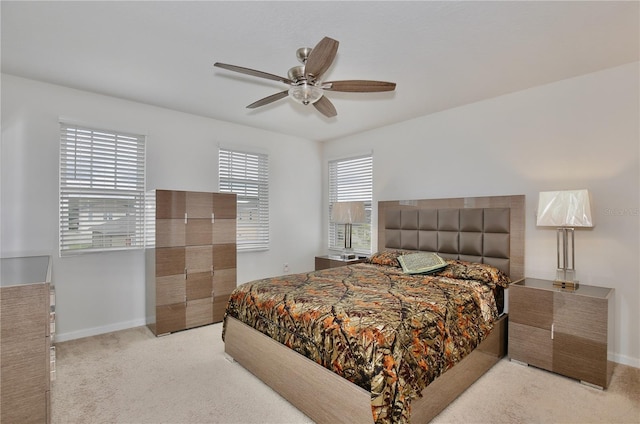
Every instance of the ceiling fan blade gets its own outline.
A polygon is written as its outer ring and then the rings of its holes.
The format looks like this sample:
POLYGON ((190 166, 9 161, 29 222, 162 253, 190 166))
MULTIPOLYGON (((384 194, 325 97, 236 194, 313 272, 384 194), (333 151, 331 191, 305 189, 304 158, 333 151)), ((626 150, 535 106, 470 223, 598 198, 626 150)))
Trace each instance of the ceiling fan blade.
POLYGON ((294 83, 290 79, 286 78, 260 71, 255 70, 248 68, 227 64, 216 62, 213 66, 218 67, 232 71, 250 75, 253 76, 278 81, 287 84, 294 83))
POLYGON ((288 96, 288 90, 283 91, 266 97, 255 102, 245 107, 251 109, 266 105, 288 96))
POLYGON ((305 77, 309 80, 318 79, 331 65, 337 53, 339 42, 328 37, 324 37, 311 51, 305 64, 305 77))
POLYGON ((330 86, 323 89, 330 91, 349 92, 378 92, 391 91, 395 90, 396 84, 391 82, 362 80, 346 80, 342 81, 323 82, 323 86, 330 86))
POLYGON ((337 111, 332 103, 326 96, 322 96, 318 101, 313 104, 317 110, 327 117, 331 118, 337 115, 337 111))

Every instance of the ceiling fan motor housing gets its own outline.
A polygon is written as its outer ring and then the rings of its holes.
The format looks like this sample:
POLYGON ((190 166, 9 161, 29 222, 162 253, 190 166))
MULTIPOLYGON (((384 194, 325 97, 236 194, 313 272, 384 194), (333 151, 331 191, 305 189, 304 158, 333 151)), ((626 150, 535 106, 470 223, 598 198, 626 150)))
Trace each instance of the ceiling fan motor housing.
POLYGON ((304 72, 305 67, 303 66, 297 66, 290 68, 288 72, 288 78, 291 80, 295 83, 305 79, 304 72))
POLYGON ((302 63, 305 64, 308 58, 308 57, 312 50, 312 48, 307 47, 303 47, 298 49, 297 48, 296 55, 297 59, 302 63))

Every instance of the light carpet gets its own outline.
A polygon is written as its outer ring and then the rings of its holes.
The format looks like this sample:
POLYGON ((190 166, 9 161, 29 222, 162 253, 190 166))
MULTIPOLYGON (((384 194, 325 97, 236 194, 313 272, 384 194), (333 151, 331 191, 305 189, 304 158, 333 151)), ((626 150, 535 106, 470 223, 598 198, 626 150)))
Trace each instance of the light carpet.
MULTIPOLYGON (((53 424, 118 423, 140 424, 145 423, 239 423, 283 423, 300 424, 312 421, 238 364, 226 359, 221 338, 222 324, 215 324, 156 338, 145 326, 57 344, 57 376, 52 388, 52 420, 53 424)), ((517 364, 504 358, 432 421, 436 423, 640 423, 640 369, 619 365, 615 367, 610 387, 603 391, 580 384, 574 380, 538 369, 517 364)))

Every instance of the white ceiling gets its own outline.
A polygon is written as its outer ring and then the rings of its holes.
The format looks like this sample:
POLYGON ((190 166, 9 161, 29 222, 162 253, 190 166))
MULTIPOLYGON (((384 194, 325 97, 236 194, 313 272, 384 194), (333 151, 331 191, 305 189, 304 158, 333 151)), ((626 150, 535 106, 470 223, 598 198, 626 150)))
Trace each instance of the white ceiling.
POLYGON ((557 1, 489 2, 307 1, 293 2, 143 1, 17 2, 1 1, 2 72, 245 125, 320 141, 333 139, 512 92, 639 60, 639 2, 557 1), (325 118, 312 107, 300 105, 287 98, 254 110, 244 108, 250 103, 287 88, 284 84, 212 67, 214 62, 225 62, 286 77, 287 69, 298 64, 294 52, 300 47, 312 47, 325 35, 341 42, 334 65, 325 73, 324 80, 367 79, 397 82, 395 93, 327 93, 339 113, 335 118, 325 118))

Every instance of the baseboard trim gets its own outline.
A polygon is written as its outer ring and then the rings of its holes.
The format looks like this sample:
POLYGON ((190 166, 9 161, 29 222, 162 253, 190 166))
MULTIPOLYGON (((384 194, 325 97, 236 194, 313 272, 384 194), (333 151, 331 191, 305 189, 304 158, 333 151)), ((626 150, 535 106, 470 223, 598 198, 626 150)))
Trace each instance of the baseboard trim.
MULTIPOLYGON (((113 332, 146 325, 146 319, 142 319, 112 324, 106 326, 94 327, 70 332, 60 333, 55 333, 54 342, 62 342, 113 332)), ((637 368, 640 368, 640 358, 635 358, 624 355, 609 353, 609 360, 621 364, 637 368)))
POLYGON ((112 324, 106 326, 94 327, 70 332, 56 333, 54 337, 54 343, 68 341, 113 332, 146 325, 146 321, 143 317, 143 319, 136 320, 112 324))
POLYGON ((630 366, 636 368, 640 368, 640 358, 635 358, 624 355, 618 354, 614 354, 610 352, 608 356, 608 360, 614 362, 621 364, 630 366))

